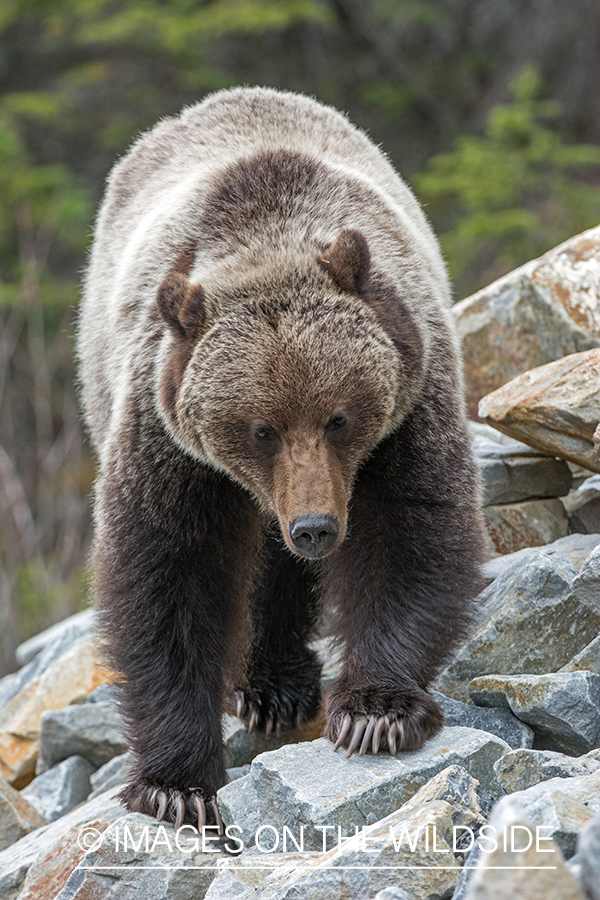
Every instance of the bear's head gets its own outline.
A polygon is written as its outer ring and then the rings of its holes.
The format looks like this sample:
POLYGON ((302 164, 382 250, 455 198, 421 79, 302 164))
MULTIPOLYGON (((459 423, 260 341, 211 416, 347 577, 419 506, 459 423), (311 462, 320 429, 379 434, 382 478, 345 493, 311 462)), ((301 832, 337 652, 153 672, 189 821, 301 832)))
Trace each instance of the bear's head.
POLYGON ((158 290, 158 309, 169 327, 170 343, 159 392, 159 405, 168 428, 180 445, 197 458, 228 474, 251 492, 264 510, 277 516, 285 542, 292 553, 309 559, 325 556, 344 540, 354 481, 362 463, 406 415, 419 388, 422 368, 422 345, 419 331, 406 307, 395 292, 371 275, 368 244, 360 232, 345 229, 316 261, 309 275, 270 269, 248 274, 242 287, 213 299, 197 285, 190 285, 182 257, 158 290))

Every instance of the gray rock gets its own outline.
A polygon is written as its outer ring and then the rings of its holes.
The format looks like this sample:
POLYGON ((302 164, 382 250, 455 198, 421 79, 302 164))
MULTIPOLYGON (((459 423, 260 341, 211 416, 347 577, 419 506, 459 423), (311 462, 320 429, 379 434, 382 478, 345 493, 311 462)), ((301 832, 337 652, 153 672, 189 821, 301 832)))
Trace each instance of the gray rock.
POLYGON ((559 672, 571 672, 581 670, 587 670, 600 675, 600 634, 570 660, 567 664, 559 669, 559 672))
POLYGON ((483 518, 495 551, 501 554, 508 554, 524 548, 546 545, 568 534, 568 518, 562 502, 559 498, 535 499, 520 502, 490 505, 483 508, 483 518))
POLYGON ((354 756, 349 759, 341 752, 335 753, 330 742, 324 739, 282 748, 259 756, 253 761, 249 775, 222 788, 218 795, 224 821, 238 825, 246 847, 252 847, 259 828, 266 823, 280 830, 291 822, 306 823, 305 849, 322 849, 320 826, 340 826, 346 834, 353 834, 355 826, 368 825, 386 816, 403 804, 427 781, 447 766, 456 764, 464 768, 479 781, 484 799, 499 797, 503 792, 493 772, 493 762, 509 749, 505 742, 493 735, 471 728, 444 728, 419 751, 399 753, 396 757, 381 755, 354 756))
POLYGON ((128 743, 123 736, 121 722, 113 703, 101 701, 97 703, 69 706, 62 709, 45 711, 41 718, 39 771, 44 771, 70 756, 79 755, 87 759, 96 767, 102 766, 114 757, 123 753, 128 749, 128 743))
POLYGON ((555 777, 566 778, 588 775, 600 769, 600 750, 595 749, 582 756, 575 758, 558 752, 527 749, 516 749, 504 754, 494 765, 494 770, 499 781, 508 794, 525 790, 536 784, 555 777))
POLYGON ((588 607, 597 614, 600 615, 600 544, 588 556, 573 583, 573 593, 577 601, 588 607))
POLYGON ((467 684, 475 677, 490 673, 510 675, 515 672, 538 674, 554 672, 581 650, 597 635, 600 628, 600 617, 573 597, 572 585, 578 570, 560 551, 547 551, 525 561, 523 565, 500 576, 482 592, 478 600, 481 605, 481 620, 471 637, 458 650, 450 664, 444 669, 434 685, 441 692, 456 699, 468 701, 467 684))
POLYGON ((374 900, 412 900, 408 893, 401 888, 395 886, 393 887, 388 887, 377 893, 373 899, 374 900))
POLYGON ((177 834, 173 825, 158 822, 140 814, 130 814, 120 818, 108 827, 97 842, 91 846, 56 897, 57 900, 88 900, 93 897, 112 898, 142 897, 154 900, 188 900, 203 897, 214 876, 214 870, 218 856, 212 852, 215 844, 207 843, 208 853, 202 853, 202 840, 194 830, 181 829, 177 834))
MULTIPOLYGON (((76 615, 83 618, 71 617, 75 622, 68 619, 48 630, 48 634, 57 628, 56 632, 43 642, 39 653, 19 671, 3 678, 0 682, 0 707, 6 705, 24 686, 44 672, 64 654, 73 647, 84 642, 89 639, 94 630, 92 609, 76 615)), ((31 642, 26 642, 23 647, 31 642)), ((30 640, 35 641, 36 637, 30 640)))
POLYGON ((483 505, 509 504, 525 500, 562 497, 568 494, 572 481, 572 475, 566 462, 552 457, 528 455, 511 455, 506 448, 499 445, 499 453, 491 443, 484 447, 475 445, 477 461, 481 475, 483 505))
POLYGON ((264 880, 275 871, 285 869, 288 874, 306 868, 319 858, 320 854, 315 852, 279 852, 268 854, 245 852, 233 862, 231 858, 217 860, 215 876, 205 895, 205 900, 253 900, 264 880))
POLYGON ((577 848, 582 883, 589 900, 600 900, 600 813, 584 827, 579 837, 577 848))
POLYGON ((538 833, 543 840, 537 841, 535 824, 524 815, 522 807, 515 803, 512 795, 501 800, 495 807, 485 834, 480 836, 463 869, 452 900, 542 900, 585 900, 577 881, 566 866, 559 847, 553 840, 545 841, 546 829, 538 833), (506 844, 502 837, 507 833, 506 844))
POLYGON ((442 800, 449 804, 451 810, 450 814, 453 826, 477 830, 485 823, 486 818, 481 806, 478 792, 479 788, 479 782, 471 776, 467 770, 458 765, 451 765, 436 774, 407 801, 402 806, 403 811, 414 809, 436 800, 442 800))
POLYGON ((78 633, 82 639, 76 643, 85 641, 92 637, 95 631, 95 613, 93 609, 86 609, 67 618, 46 629, 42 632, 29 639, 17 647, 15 654, 18 663, 21 667, 27 664, 51 643, 64 633, 68 631, 73 637, 78 633))
POLYGON ((595 248, 590 251, 589 247, 597 242, 596 231, 592 230, 571 239, 538 259, 529 262, 452 307, 464 358, 467 405, 473 419, 478 399, 526 370, 552 360, 599 345, 597 315, 599 288, 597 282, 595 248))
POLYGON ((535 826, 543 827, 544 836, 551 837, 559 847, 565 859, 569 859, 574 855, 578 836, 587 823, 594 818, 594 811, 560 789, 554 780, 546 782, 539 783, 524 791, 514 793, 510 795, 515 807, 521 810, 523 818, 535 826))
POLYGON ((108 702, 113 703, 116 709, 118 709, 119 700, 119 696, 116 685, 103 683, 99 685, 85 700, 86 704, 102 702, 108 702))
POLYGON ((71 756, 34 779, 21 793, 42 816, 48 822, 52 822, 64 815, 87 798, 90 792, 90 777, 94 771, 94 766, 86 759, 80 756, 71 756))
POLYGON ((600 542, 600 534, 570 534, 549 544, 539 547, 524 548, 513 553, 499 556, 486 562, 481 568, 485 583, 489 584, 501 575, 514 572, 525 563, 553 550, 558 550, 574 564, 579 570, 589 554, 600 542))
POLYGON ((16 790, 12 787, 4 777, 0 774, 0 851, 12 845, 25 835, 44 824, 44 820, 34 806, 16 790))
POLYGON ((124 785, 128 777, 133 761, 132 753, 129 751, 114 757, 92 774, 90 780, 92 790, 87 799, 91 800, 108 790, 118 786, 124 785))
POLYGON ((308 867, 296 867, 295 871, 275 871, 265 879, 255 894, 258 900, 346 900, 350 898, 366 898, 393 885, 407 892, 411 900, 438 900, 450 896, 461 869, 452 852, 452 825, 449 804, 442 801, 433 801, 413 809, 400 809, 373 825, 360 830, 356 835, 320 857, 308 867))
POLYGON ((246 776, 246 775, 250 773, 251 767, 250 763, 245 765, 236 767, 231 767, 226 770, 229 782, 232 782, 246 776))
POLYGON ((124 809, 114 797, 116 789, 89 803, 83 804, 54 822, 36 829, 0 853, 0 897, 4 900, 15 900, 22 890, 30 868, 35 865, 38 873, 33 872, 27 886, 39 884, 39 894, 31 893, 32 897, 53 897, 64 883, 64 873, 75 868, 80 854, 77 839, 86 823, 90 823, 101 832, 110 822, 124 815, 124 809), (61 877, 53 894, 52 889, 57 871, 61 877), (65 835, 70 834, 70 839, 65 841, 65 835))
POLYGON ((482 706, 508 705, 514 714, 532 727, 536 735, 536 749, 546 749, 578 755, 600 746, 600 676, 588 671, 578 671, 570 673, 556 673, 544 675, 485 676, 475 679, 469 684, 469 694, 475 703, 482 706))
POLYGON ((230 768, 237 768, 251 763, 254 758, 262 753, 271 751, 288 744, 296 743, 303 739, 298 730, 294 729, 285 730, 279 735, 273 733, 268 736, 260 732, 249 733, 245 725, 236 717, 225 714, 223 718, 223 734, 226 764, 230 768))
POLYGON ((600 475, 596 474, 587 479, 577 488, 571 491, 563 501, 568 515, 570 528, 572 532, 592 533, 600 531, 600 475))
POLYGON ((436 691, 430 691, 440 705, 445 715, 445 725, 450 726, 463 726, 477 729, 494 734, 501 738, 512 748, 531 747, 533 743, 534 733, 525 723, 521 721, 508 709, 490 708, 483 708, 452 699, 436 691))

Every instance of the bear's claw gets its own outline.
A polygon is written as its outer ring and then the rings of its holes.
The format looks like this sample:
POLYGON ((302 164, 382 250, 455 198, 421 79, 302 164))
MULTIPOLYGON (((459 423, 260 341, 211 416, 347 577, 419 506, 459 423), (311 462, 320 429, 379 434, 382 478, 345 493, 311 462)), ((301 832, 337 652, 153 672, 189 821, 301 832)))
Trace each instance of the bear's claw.
POLYGON ((350 715, 346 714, 334 745, 334 752, 344 745, 348 738, 347 757, 351 757, 358 748, 359 757, 365 755, 370 745, 372 753, 377 754, 380 748, 386 744, 392 756, 404 747, 404 727, 401 719, 390 721, 389 716, 360 716, 354 720, 350 715))
POLYGON ((377 693, 370 689, 348 689, 342 684, 333 688, 329 697, 328 719, 325 734, 334 744, 334 750, 345 747, 349 758, 357 750, 360 757, 370 750, 374 755, 385 748, 392 756, 402 750, 417 750, 439 731, 444 722, 443 712, 433 697, 418 686, 409 684, 389 694, 377 693))
POLYGON ((164 821, 173 822, 177 831, 184 823, 195 825, 199 831, 206 825, 209 815, 218 829, 219 836, 224 834, 224 826, 215 795, 206 800, 200 792, 204 793, 201 788, 193 787, 184 792, 176 789, 160 788, 144 783, 132 783, 123 792, 120 798, 131 812, 137 812, 152 816, 159 822, 164 821))
POLYGON ((271 701, 265 709, 263 705, 263 698, 259 696, 255 699, 251 699, 241 690, 236 690, 234 694, 236 714, 238 718, 245 723, 249 734, 262 729, 267 737, 274 732, 279 736, 283 730, 292 727, 298 729, 313 716, 314 711, 311 705, 306 713, 288 704, 288 710, 285 709, 283 703, 271 701))

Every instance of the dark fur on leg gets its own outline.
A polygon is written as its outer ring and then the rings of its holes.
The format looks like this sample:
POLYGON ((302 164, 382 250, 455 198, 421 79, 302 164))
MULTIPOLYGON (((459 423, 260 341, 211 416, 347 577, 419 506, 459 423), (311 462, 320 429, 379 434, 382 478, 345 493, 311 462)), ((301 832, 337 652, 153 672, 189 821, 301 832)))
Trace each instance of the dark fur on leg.
POLYGON ((345 651, 342 675, 328 696, 326 737, 351 751, 373 749, 417 749, 443 726, 443 712, 426 690, 449 654, 468 633, 473 619, 473 600, 480 589, 479 563, 483 561, 484 545, 478 505, 478 479, 458 401, 456 389, 448 391, 442 373, 430 386, 430 396, 406 419, 399 431, 381 444, 360 471, 353 495, 348 538, 327 563, 325 586, 328 601, 337 609, 336 634, 345 651))
POLYGON ((121 703, 135 758, 133 776, 122 796, 129 809, 197 825, 204 805, 207 820, 219 821, 212 802, 217 790, 226 782, 221 735, 221 716, 226 677, 235 659, 241 658, 247 630, 247 595, 263 531, 253 501, 232 482, 174 450, 160 426, 143 425, 143 438, 135 427, 122 434, 98 486, 98 507, 103 525, 97 536, 94 559, 101 626, 109 662, 122 674, 121 703))
POLYGON ((270 533, 264 548, 261 567, 252 596, 252 610, 255 637, 248 667, 246 686, 236 692, 236 714, 245 721, 251 731, 257 728, 269 734, 273 730, 279 731, 283 728, 298 727, 316 716, 321 699, 320 686, 321 665, 314 652, 306 647, 315 627, 319 610, 319 601, 315 589, 315 579, 308 564, 290 554, 280 537, 270 533))

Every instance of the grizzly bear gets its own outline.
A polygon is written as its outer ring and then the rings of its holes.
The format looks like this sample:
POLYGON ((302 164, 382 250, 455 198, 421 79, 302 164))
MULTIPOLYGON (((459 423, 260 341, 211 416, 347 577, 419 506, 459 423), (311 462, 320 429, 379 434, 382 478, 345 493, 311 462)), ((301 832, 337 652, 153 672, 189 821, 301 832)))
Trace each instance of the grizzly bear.
POLYGON ((144 134, 113 170, 99 215, 82 301, 78 348, 85 413, 100 462, 95 498, 94 589, 110 662, 122 676, 122 705, 136 764, 122 796, 128 808, 177 823, 221 822, 214 795, 226 781, 221 726, 223 710, 235 710, 250 729, 280 730, 314 718, 320 706, 320 664, 309 646, 324 604, 331 610, 332 630, 343 651, 343 669, 325 701, 326 736, 348 752, 416 750, 442 727, 444 715, 426 688, 469 627, 482 554, 477 475, 470 449, 447 278, 436 240, 416 200, 379 149, 341 114, 303 96, 257 88, 218 92, 144 134))

